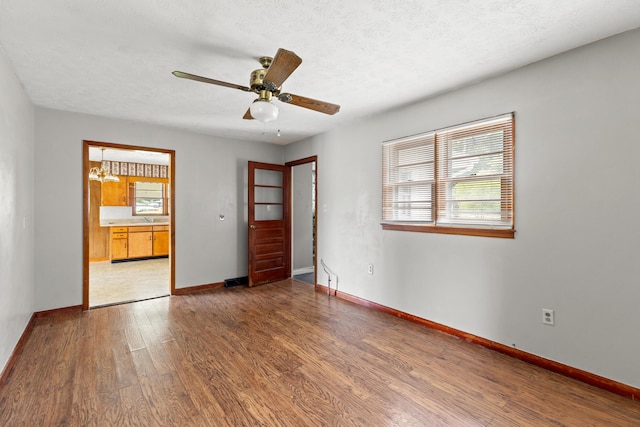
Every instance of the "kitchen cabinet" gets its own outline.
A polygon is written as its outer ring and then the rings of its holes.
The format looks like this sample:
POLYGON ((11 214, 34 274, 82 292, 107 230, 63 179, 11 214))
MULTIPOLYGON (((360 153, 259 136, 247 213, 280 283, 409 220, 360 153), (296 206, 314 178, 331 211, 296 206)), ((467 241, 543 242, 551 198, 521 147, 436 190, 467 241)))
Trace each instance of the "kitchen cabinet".
POLYGON ((117 260, 169 256, 169 248, 170 236, 169 232, 170 226, 166 225, 154 226, 110 226, 111 244, 110 260, 117 260))
POLYGON ((101 194, 101 206, 129 206, 128 193, 128 180, 126 176, 119 176, 120 182, 106 182, 102 183, 101 194))
POLYGON ((153 226, 153 256, 164 256, 169 255, 169 226, 153 226))
POLYGON ((153 226, 135 226, 129 228, 128 238, 129 242, 128 254, 128 258, 141 258, 153 256, 153 226))
POLYGON ((111 260, 117 260, 124 259, 128 258, 128 227, 111 227, 111 260))

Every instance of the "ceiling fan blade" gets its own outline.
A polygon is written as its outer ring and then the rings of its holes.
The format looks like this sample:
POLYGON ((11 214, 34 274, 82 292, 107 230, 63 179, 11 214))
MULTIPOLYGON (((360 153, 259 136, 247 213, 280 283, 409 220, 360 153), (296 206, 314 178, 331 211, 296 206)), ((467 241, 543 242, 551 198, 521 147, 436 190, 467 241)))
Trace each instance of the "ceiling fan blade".
POLYGON ((250 113, 250 109, 247 109, 247 110, 244 116, 243 115, 243 119, 248 120, 252 120, 253 118, 250 113))
POLYGON ((272 62, 269 66, 265 75, 264 81, 272 82, 278 89, 283 83, 301 63, 302 59, 293 52, 280 48, 277 52, 272 62))
POLYGON ((250 92, 252 90, 248 87, 247 87, 213 79, 208 78, 179 71, 173 71, 172 74, 177 77, 182 78, 188 79, 201 82, 227 87, 238 89, 244 91, 250 92))
POLYGON ((278 99, 283 102, 320 112, 327 114, 332 115, 336 114, 340 109, 339 105, 326 102, 309 98, 287 93, 279 95, 278 99))

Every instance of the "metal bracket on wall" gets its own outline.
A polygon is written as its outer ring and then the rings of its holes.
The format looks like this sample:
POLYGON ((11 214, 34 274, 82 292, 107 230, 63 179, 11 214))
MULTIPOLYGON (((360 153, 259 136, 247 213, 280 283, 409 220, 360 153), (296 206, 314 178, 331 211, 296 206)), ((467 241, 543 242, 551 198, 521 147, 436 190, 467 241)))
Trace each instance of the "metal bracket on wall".
POLYGON ((335 281, 334 294, 338 293, 337 292, 338 284, 338 277, 326 264, 322 258, 321 260, 321 264, 323 268, 323 269, 328 276, 328 296, 331 296, 331 276, 335 276, 335 281))

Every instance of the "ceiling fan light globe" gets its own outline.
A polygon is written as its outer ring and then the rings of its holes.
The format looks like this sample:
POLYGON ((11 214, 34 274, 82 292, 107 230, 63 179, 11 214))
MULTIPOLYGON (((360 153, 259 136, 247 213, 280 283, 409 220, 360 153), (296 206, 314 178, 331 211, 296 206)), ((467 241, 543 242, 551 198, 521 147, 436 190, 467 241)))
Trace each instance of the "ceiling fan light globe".
POLYGON ((269 101, 257 100, 251 104, 250 109, 251 116, 255 119, 265 123, 278 119, 278 113, 279 111, 277 107, 269 101))

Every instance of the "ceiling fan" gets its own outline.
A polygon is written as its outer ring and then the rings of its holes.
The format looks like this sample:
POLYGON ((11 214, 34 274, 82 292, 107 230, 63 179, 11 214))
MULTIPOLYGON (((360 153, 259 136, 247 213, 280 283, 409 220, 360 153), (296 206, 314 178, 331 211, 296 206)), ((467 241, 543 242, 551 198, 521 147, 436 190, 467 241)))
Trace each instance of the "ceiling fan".
POLYGON ((302 62, 301 58, 291 51, 280 48, 274 57, 263 56, 258 59, 263 68, 255 70, 250 75, 250 87, 243 86, 179 71, 173 71, 173 76, 237 89, 247 92, 253 92, 259 95, 244 115, 242 119, 256 119, 263 122, 268 122, 276 119, 278 115, 278 109, 271 101, 273 97, 283 102, 331 115, 336 113, 341 109, 339 105, 313 99, 289 93, 281 93, 281 86, 284 82, 302 62))

